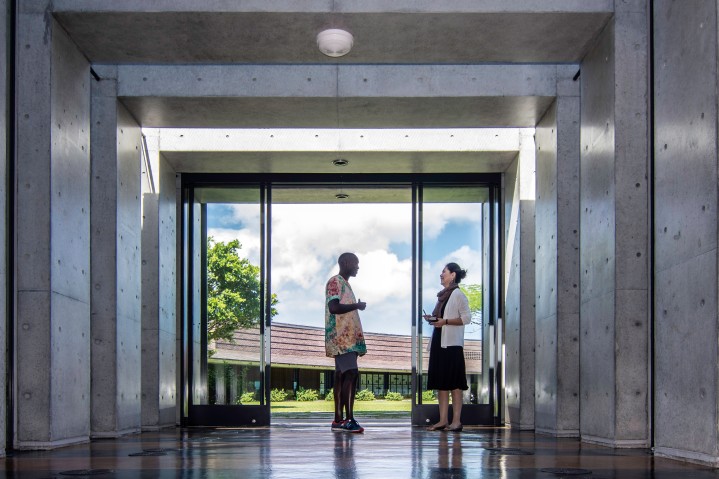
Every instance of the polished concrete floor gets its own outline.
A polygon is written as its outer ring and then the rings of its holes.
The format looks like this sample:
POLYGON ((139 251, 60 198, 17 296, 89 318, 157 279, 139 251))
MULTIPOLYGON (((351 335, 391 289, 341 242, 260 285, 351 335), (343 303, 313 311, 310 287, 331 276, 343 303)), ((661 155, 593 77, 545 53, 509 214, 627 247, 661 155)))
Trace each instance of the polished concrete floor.
POLYGON ((270 428, 226 429, 173 429, 135 435, 43 452, 15 452, 0 461, 0 474, 14 478, 53 478, 76 477, 119 478, 273 478, 342 478, 349 479, 372 478, 468 478, 492 479, 584 477, 592 479, 612 478, 719 479, 719 472, 712 469, 654 457, 646 450, 617 450, 584 444, 572 439, 557 439, 500 428, 466 428, 461 433, 431 432, 400 420, 359 420, 366 429, 364 434, 332 432, 327 421, 277 422, 270 428))

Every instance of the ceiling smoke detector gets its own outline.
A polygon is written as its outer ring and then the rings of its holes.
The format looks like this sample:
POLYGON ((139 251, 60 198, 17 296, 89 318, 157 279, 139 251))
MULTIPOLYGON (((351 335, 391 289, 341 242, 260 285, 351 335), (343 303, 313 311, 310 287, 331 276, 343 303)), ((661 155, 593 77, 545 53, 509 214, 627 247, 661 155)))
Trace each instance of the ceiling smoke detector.
POLYGON ((331 57, 340 57, 349 53, 353 45, 353 38, 352 34, 344 30, 338 29, 327 29, 317 34, 317 44, 320 51, 324 54, 331 57))
POLYGON ((341 158, 339 158, 332 161, 333 165, 340 167, 347 166, 349 162, 348 160, 341 158))
POLYGON ((349 195, 344 193, 337 193, 335 196, 336 199, 345 199, 349 198, 349 195))

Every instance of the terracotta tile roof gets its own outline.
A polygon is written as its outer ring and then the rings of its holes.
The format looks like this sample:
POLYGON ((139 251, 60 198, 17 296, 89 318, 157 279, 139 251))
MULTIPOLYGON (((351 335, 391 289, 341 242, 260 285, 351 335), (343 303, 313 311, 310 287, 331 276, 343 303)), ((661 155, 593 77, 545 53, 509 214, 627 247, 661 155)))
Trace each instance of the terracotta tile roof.
MULTIPOLYGON (((271 333, 271 361, 274 366, 309 368, 334 369, 334 360, 325 355, 324 328, 273 322, 271 333)), ((406 335, 371 333, 365 333, 368 353, 359 360, 360 368, 365 371, 411 372, 411 337, 406 335)), ((245 362, 258 362, 260 355, 259 328, 236 330, 233 342, 217 342, 213 347, 216 351, 212 359, 245 362)), ((467 372, 476 374, 481 373, 481 361, 482 345, 480 340, 465 340, 465 353, 467 372)), ((422 343, 424 370, 428 359, 426 352, 428 338, 423 338, 422 343)))

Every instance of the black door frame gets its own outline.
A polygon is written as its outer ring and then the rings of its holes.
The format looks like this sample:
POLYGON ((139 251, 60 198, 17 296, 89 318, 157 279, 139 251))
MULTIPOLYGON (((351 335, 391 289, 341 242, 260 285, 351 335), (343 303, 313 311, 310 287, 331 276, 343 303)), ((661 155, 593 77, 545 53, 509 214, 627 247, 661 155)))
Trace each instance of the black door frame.
MULTIPOLYGON (((182 318, 180 367, 181 371, 181 426, 235 427, 242 426, 266 426, 270 424, 270 362, 266 362, 261 372, 261 390, 264 394, 260 405, 193 405, 193 378, 191 367, 193 359, 192 312, 194 308, 192 290, 193 286, 192 257, 191 253, 194 249, 193 219, 194 188, 257 186, 260 190, 261 226, 261 269, 262 296, 260 316, 262 359, 268 359, 271 329, 270 301, 271 279, 269 268, 271 257, 271 191, 274 186, 290 186, 304 187, 337 185, 371 187, 405 186, 412 188, 413 260, 412 324, 413 340, 418 336, 416 332, 420 315, 417 285, 421 285, 421 263, 421 237, 416 230, 421 216, 422 186, 485 186, 489 188, 490 199, 488 210, 491 233, 488 273, 487 298, 492 298, 483 320, 495 331, 490 339, 485 332, 485 340, 493 341, 502 334, 496 330, 502 316, 501 290, 502 286, 502 218, 501 189, 502 173, 452 174, 356 174, 348 175, 326 174, 223 174, 200 173, 181 175, 181 224, 182 260, 180 265, 182 318)), ((499 357, 499 362, 489 369, 489 391, 488 404, 466 405, 463 409, 463 421, 467 424, 498 425, 503 422, 502 408, 501 361, 499 357)), ((412 423, 420 426, 438 419, 437 405, 422 405, 415 394, 421 387, 421 370, 417 371, 413 365, 411 382, 413 394, 412 423)))

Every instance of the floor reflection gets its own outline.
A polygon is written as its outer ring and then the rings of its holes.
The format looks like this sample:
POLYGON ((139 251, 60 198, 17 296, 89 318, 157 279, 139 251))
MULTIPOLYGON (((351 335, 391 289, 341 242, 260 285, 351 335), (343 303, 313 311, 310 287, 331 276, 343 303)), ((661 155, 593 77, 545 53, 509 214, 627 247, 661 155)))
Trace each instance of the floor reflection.
POLYGON ((437 467, 430 469, 429 479, 465 479, 468 477, 462 461, 462 434, 446 433, 441 432, 439 436, 439 441, 437 453, 437 467))
POLYGON ((333 432, 334 440, 334 468, 335 478, 340 479, 358 479, 357 473, 357 469, 354 458, 354 454, 353 443, 354 437, 351 433, 339 432, 333 432))
POLYGON ((266 428, 248 428, 217 430, 203 429, 172 429, 66 447, 51 451, 16 452, 0 461, 0 477, 35 479, 66 477, 69 471, 87 471, 86 475, 101 478, 160 478, 207 479, 240 477, 244 479, 369 479, 386 478, 440 479, 552 479, 564 476, 549 471, 589 471, 579 477, 598 479, 719 479, 716 469, 653 457, 650 450, 622 450, 584 444, 575 439, 555 438, 501 428, 466 427, 462 433, 435 432, 403 422, 378 420, 361 422, 366 429, 364 435, 330 431, 329 421, 288 424, 266 428))

